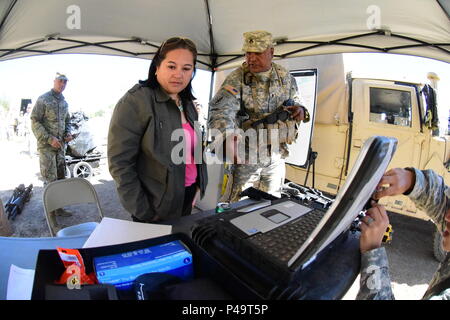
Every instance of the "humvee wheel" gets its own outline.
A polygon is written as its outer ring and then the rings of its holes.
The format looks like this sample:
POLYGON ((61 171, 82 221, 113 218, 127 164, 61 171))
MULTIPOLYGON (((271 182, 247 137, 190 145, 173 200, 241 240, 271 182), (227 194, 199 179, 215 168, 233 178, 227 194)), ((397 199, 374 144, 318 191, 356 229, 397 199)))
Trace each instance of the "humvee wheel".
POLYGON ((86 179, 90 179, 91 178, 93 174, 93 170, 91 166, 86 162, 83 161, 76 163, 73 169, 73 177, 77 177, 86 179))

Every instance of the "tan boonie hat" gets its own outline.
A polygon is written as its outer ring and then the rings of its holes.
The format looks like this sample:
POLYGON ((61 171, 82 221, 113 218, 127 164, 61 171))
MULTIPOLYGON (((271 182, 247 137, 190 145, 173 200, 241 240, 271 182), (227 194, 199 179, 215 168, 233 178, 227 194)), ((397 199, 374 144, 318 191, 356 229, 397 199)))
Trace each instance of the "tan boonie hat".
POLYGON ((262 52, 269 48, 273 46, 272 34, 266 31, 250 31, 243 34, 244 38, 244 42, 243 46, 242 51, 247 52, 262 52))
POLYGON ((67 81, 68 79, 65 75, 58 72, 57 71, 55 79, 58 79, 67 81))
POLYGON ((438 75, 434 72, 428 72, 427 74, 427 78, 430 80, 437 80, 439 81, 440 79, 438 75))

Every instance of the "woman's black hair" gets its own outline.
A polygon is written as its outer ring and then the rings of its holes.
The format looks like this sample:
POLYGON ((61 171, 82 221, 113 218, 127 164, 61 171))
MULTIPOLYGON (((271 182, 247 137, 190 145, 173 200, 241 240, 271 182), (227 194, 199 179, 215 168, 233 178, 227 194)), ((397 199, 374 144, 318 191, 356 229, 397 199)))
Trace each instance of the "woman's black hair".
POLYGON ((156 73, 157 68, 165 58, 168 52, 177 49, 186 49, 190 51, 193 55, 194 67, 193 74, 192 78, 186 87, 178 94, 182 100, 196 100, 192 92, 192 79, 194 78, 196 70, 195 64, 197 57, 197 50, 195 44, 190 40, 186 38, 174 37, 169 39, 168 39, 159 47, 152 60, 149 70, 148 79, 140 82, 143 86, 147 86, 154 89, 161 87, 157 80, 156 73))

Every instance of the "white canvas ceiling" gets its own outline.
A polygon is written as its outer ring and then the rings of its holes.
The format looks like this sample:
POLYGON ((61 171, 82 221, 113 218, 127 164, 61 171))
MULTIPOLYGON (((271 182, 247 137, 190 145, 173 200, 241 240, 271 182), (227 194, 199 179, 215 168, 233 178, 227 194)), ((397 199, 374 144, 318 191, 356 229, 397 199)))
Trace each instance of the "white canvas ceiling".
POLYGON ((50 53, 96 53, 151 58, 157 47, 166 39, 173 36, 189 37, 197 44, 200 54, 198 67, 205 69, 226 68, 236 64, 242 55, 242 32, 262 29, 270 31, 275 38, 281 39, 276 47, 275 53, 278 58, 341 52, 383 52, 421 56, 450 62, 450 20, 444 9, 449 0, 440 0, 443 6, 436 0, 255 0, 38 0, 0 0, 0 60, 50 53), (377 27, 386 31, 370 30, 377 27))

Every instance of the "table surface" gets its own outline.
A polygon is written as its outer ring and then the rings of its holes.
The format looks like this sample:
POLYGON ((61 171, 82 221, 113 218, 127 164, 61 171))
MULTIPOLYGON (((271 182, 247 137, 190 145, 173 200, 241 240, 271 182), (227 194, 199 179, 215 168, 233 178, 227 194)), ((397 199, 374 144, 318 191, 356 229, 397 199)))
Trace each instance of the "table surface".
MULTIPOLYGON (((332 299, 343 295, 341 291, 346 291, 351 285, 359 270, 359 237, 356 235, 349 235, 343 243, 333 248, 333 252, 326 254, 326 259, 320 262, 320 267, 314 266, 315 272, 307 277, 311 279, 312 284, 304 283, 305 287, 309 293, 305 293, 303 297, 315 299, 323 296, 323 292, 328 291, 332 299), (320 275, 320 279, 312 279, 320 275), (318 291, 317 295, 313 291, 318 291)), ((29 238, 0 237, 0 300, 6 299, 7 285, 11 263, 25 269, 35 269, 36 261, 40 249, 56 249, 57 247, 70 248, 82 248, 89 236, 83 236, 59 237, 29 238)), ((209 215, 214 214, 214 210, 198 213, 172 221, 172 233, 183 233, 190 236, 190 229, 196 220, 200 219, 209 215)), ((256 201, 251 200, 244 200, 237 204, 232 204, 232 208, 244 206, 256 201)), ((307 278, 306 282, 311 282, 307 278)))
MULTIPOLYGON (((25 269, 35 269, 36 261, 40 249, 56 249, 57 247, 70 248, 82 248, 89 236, 84 235, 82 236, 58 237, 26 238, 10 237, 0 237, 0 300, 6 300, 7 288, 10 269, 12 264, 25 269)), ((214 210, 211 210, 198 213, 172 221, 172 232, 175 233, 181 232, 190 235, 190 226, 198 219, 214 213, 214 210)), ((253 202, 253 200, 245 200, 235 205, 242 206, 253 202)))
POLYGON ((0 300, 5 300, 6 298, 7 286, 10 268, 12 264, 25 269, 35 269, 35 266, 39 250, 44 249, 56 249, 57 247, 70 248, 81 248, 89 236, 85 235, 83 236, 59 237, 27 238, 7 237, 0 237, 0 300))

